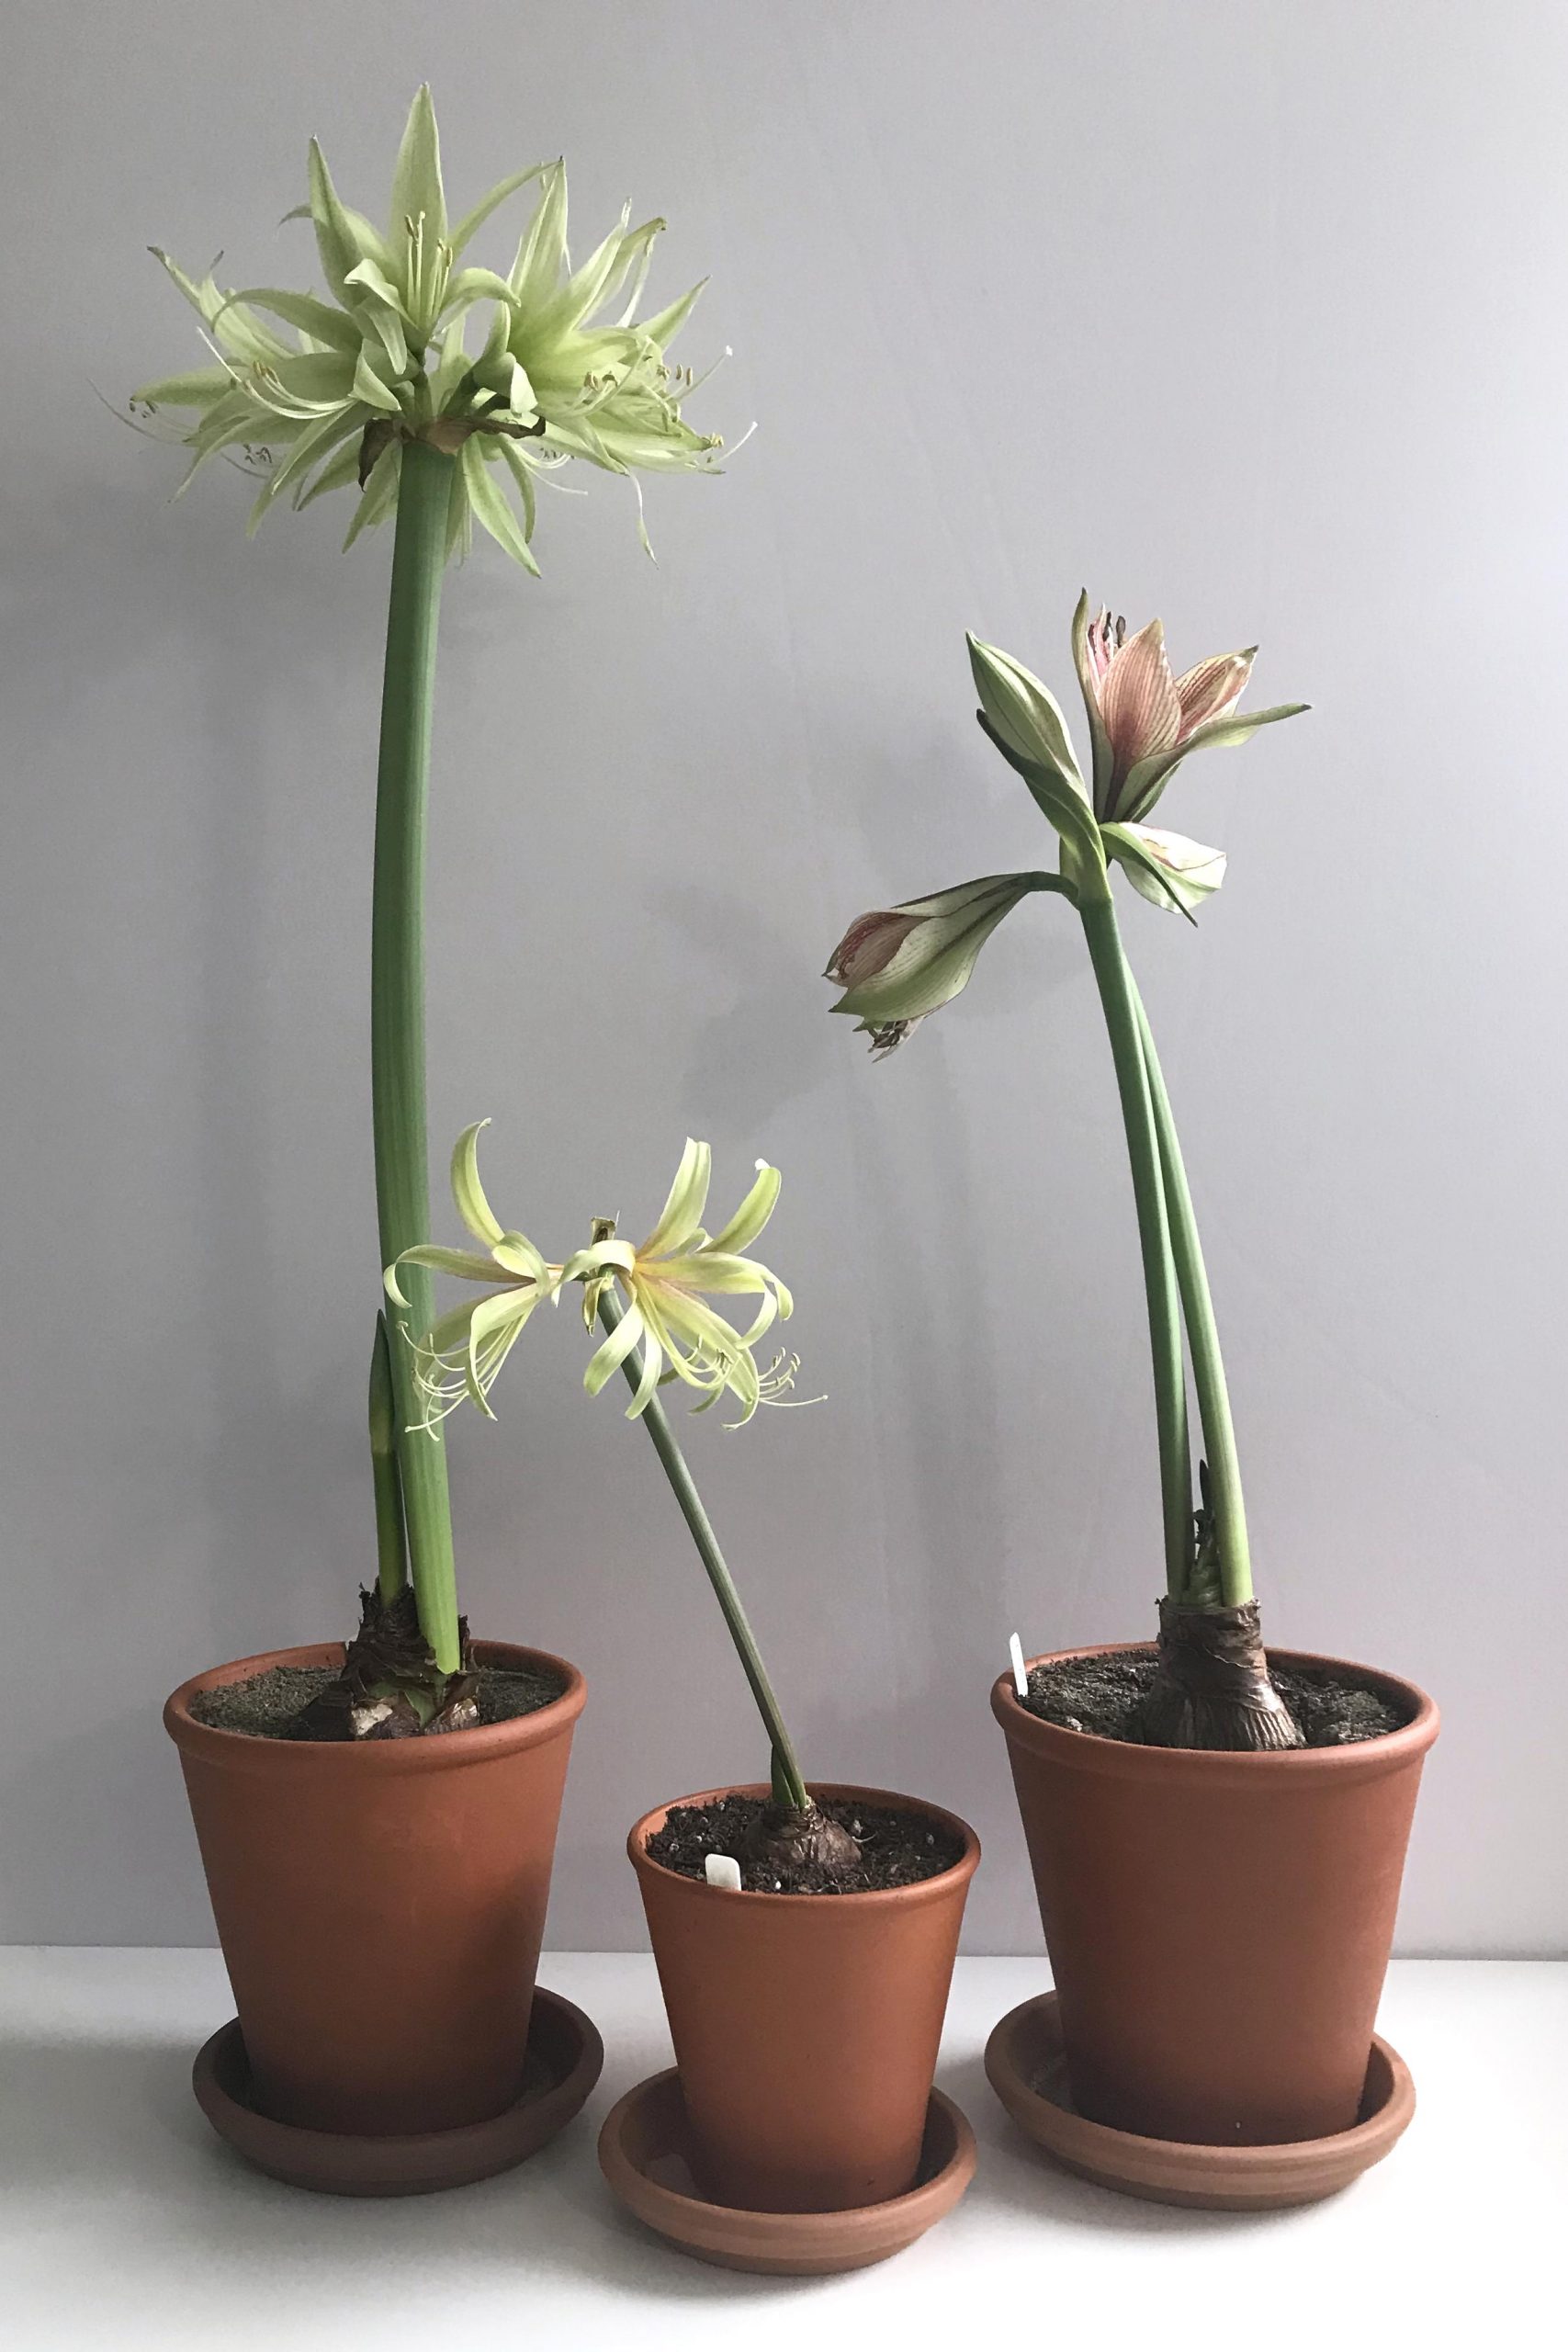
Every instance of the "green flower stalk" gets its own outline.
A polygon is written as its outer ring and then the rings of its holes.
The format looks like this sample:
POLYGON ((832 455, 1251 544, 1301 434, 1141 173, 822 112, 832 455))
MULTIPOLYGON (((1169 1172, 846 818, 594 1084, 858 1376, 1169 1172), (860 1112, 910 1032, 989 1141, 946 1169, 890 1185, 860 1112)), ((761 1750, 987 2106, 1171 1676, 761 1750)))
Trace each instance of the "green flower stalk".
POLYGON ((535 572, 536 483, 577 458, 634 481, 641 471, 715 471, 721 442, 686 424, 681 408, 695 379, 666 356, 701 288, 642 322, 636 317, 660 221, 620 222, 574 273, 567 257, 567 177, 558 161, 512 172, 457 221, 448 220, 434 112, 426 88, 415 96, 397 157, 385 230, 343 202, 318 144, 310 146, 308 200, 294 216, 311 221, 324 292, 254 285, 229 291, 158 256, 198 315, 212 364, 142 386, 130 403, 140 420, 184 417, 175 435, 191 453, 184 487, 216 456, 261 476, 251 529, 284 497, 298 510, 339 489, 356 493, 345 547, 368 527, 395 517, 378 757, 371 953, 371 1052, 379 1264, 406 1270, 375 1337, 370 1424, 378 1567, 374 1591, 346 1671, 359 1699, 376 1699, 392 1679, 401 1713, 439 1730, 463 1720, 466 1639, 458 1610, 446 1454, 438 1423, 431 1423, 412 1339, 431 1324, 431 1270, 417 1254, 429 1238, 423 964, 425 833, 439 611, 446 565, 470 545, 475 522, 521 566, 535 572), (531 187, 536 205, 505 275, 468 259, 470 243, 509 198, 531 187))
POLYGON ((1079 913, 1111 1042, 1137 1210, 1154 1378, 1167 1588, 1161 1606, 1161 1673, 1145 1713, 1142 1736, 1157 1745, 1266 1747, 1299 1745, 1300 1734, 1269 1679, 1261 1643, 1234 1425, 1210 1289, 1173 1114, 1149 1024, 1121 939, 1110 876, 1119 866, 1138 896, 1190 920, 1224 878, 1224 854, 1145 821, 1183 760, 1196 751, 1241 743, 1261 728, 1302 712, 1303 704, 1239 714, 1256 649, 1214 657, 1173 678, 1157 620, 1133 636, 1105 610, 1092 616, 1081 598, 1071 633, 1093 754, 1087 784, 1063 713, 1047 687, 1014 658, 971 636, 968 642, 982 729, 1021 778, 1059 838, 1058 873, 1000 876, 859 917, 833 954, 827 975, 845 990, 832 1010, 854 1015, 882 1055, 967 983, 986 937, 1026 894, 1051 889, 1069 899, 1079 913), (1204 1442, 1195 1506, 1188 1402, 1189 1374, 1204 1442))
POLYGON ((815 1863, 845 1874, 860 1860, 856 1842, 814 1804, 743 1604, 658 1391, 674 1382, 698 1391, 697 1415, 728 1394, 740 1404, 739 1428, 761 1403, 783 1403, 799 1363, 783 1356, 761 1373, 751 1352, 758 1340, 794 1311, 791 1294, 773 1271, 746 1254, 771 1217, 782 1187, 778 1169, 758 1160, 752 1187, 727 1223, 711 1238, 702 1225, 712 1174, 709 1146, 689 1138, 664 1207, 645 1240, 635 1248, 615 1238, 615 1219, 594 1218, 589 1244, 558 1263, 547 1261, 522 1232, 501 1226, 480 1184, 476 1160, 480 1122, 459 1136, 452 1159, 452 1193, 460 1221, 483 1251, 420 1244, 385 1269, 385 1290, 396 1306, 405 1304, 411 1271, 488 1286, 484 1295, 434 1319, 417 1345, 423 1429, 433 1433, 465 1397, 492 1420, 490 1389, 539 1305, 558 1302, 566 1284, 581 1283, 585 1328, 605 1333, 583 1376, 586 1392, 597 1396, 618 1369, 633 1393, 626 1417, 643 1422, 708 1577, 769 1740, 774 1810, 764 1820, 757 1859, 815 1863), (761 1303, 750 1328, 740 1331, 707 1303, 711 1295, 754 1295, 761 1303))

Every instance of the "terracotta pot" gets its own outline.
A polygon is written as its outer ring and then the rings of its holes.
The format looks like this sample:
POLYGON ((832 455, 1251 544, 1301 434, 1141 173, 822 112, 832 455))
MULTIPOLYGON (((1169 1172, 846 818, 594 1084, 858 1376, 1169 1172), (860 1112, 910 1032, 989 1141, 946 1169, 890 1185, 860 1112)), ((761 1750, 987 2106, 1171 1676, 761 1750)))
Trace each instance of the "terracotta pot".
MULTIPOLYGON (((1277 1664, 1300 1668, 1338 1668, 1376 1686, 1413 1716, 1391 1736, 1347 1747, 1269 1754, 1181 1752, 1143 1747, 1048 1724, 1020 1705, 1010 1675, 996 1683, 991 1702, 1007 1740, 1055 1979, 1075 2107, 1091 2120, 1156 2139, 1243 2146, 1315 2139, 1348 2131, 1358 2120, 1423 1758, 1439 1726, 1433 1701, 1396 1678, 1312 1656, 1271 1651, 1277 1664)), ((1147 1647, 1123 1645, 1051 1654, 1031 1666, 1147 1647)))
POLYGON ((342 1645, 320 1645, 258 1655, 192 1679, 166 1702, 164 1724, 178 1747, 221 1946, 232 1985, 256 2107, 278 2121, 328 2132, 411 2134, 458 2129, 499 2115, 520 2096, 559 1806, 573 1728, 586 1698, 582 1676, 563 1659, 507 1644, 476 1644, 480 1665, 558 1672, 566 1685, 559 1699, 517 1720, 427 1738, 346 1744, 272 1740, 205 1725, 189 1713, 193 1695, 277 1666, 337 1666, 342 1645))
MULTIPOLYGON (((872 1789, 820 1783, 814 1794, 926 1814, 964 1842, 960 1860, 938 1876, 909 1887, 832 1895, 730 1893, 665 1869, 646 1851, 671 1807, 663 1805, 638 1821, 628 1838, 662 1988, 690 2132, 693 2168, 705 2195, 726 2205, 773 2212, 824 2212, 867 2206, 910 2190, 919 2171, 938 2047, 967 1889, 979 1858, 978 1839, 965 1823, 923 1802, 872 1789)), ((713 1790, 673 1802, 699 1806, 731 1793, 766 1797, 766 1786, 713 1790)))

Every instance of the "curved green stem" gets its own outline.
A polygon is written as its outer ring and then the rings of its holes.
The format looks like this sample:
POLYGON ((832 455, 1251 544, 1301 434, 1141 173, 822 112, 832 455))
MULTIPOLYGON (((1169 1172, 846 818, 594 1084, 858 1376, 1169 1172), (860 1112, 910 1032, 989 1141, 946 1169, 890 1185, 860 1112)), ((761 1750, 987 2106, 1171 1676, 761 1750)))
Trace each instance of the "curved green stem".
MULTIPOLYGON (((438 616, 445 564, 452 459, 422 442, 402 447, 388 623, 378 763, 372 932, 371 1039, 375 1162, 381 1267, 430 1237, 425 1094, 423 917, 426 808, 438 616)), ((389 1347, 397 1417, 396 1441, 411 1571, 422 1629, 441 1672, 456 1672, 460 1665, 455 1569, 444 1442, 420 1429, 411 1338, 422 1334, 433 1318, 432 1283, 423 1270, 409 1269, 402 1283, 410 1306, 389 1312, 398 1329, 389 1347)))
POLYGON ((1141 998, 1129 974, 1156 1131, 1177 1276, 1187 1331, 1209 1473, 1224 1603, 1232 1608, 1254 1599, 1246 1515, 1235 1432, 1215 1317, 1186 1172, 1161 1069, 1141 998))
POLYGON ((1123 953, 1112 901, 1108 894, 1081 897, 1079 910, 1111 1041, 1132 1171, 1150 1331, 1159 1456, 1167 1587, 1172 1597, 1187 1591, 1194 1555, 1191 1477, 1180 1310, 1154 1108, 1139 1028, 1137 994, 1123 953))
MULTIPOLYGON (((774 1798, 804 1813, 810 1803, 801 1769, 745 1611, 700 1497, 657 1393, 640 1415, 682 1511, 716 1598, 772 1745, 774 1798)), ((623 1318, 618 1301, 607 1286, 600 1295, 597 1316, 607 1333, 614 1333, 623 1318)), ((634 1347, 623 1363, 625 1377, 635 1393, 642 1377, 642 1350, 634 1347)))

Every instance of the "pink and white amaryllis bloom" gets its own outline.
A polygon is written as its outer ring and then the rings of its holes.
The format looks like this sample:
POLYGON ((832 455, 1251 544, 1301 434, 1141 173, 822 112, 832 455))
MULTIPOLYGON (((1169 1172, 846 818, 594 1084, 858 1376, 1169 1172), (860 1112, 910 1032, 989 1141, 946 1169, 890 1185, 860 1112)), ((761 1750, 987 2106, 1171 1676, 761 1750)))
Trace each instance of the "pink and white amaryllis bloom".
POLYGON ((1086 597, 1074 618, 1074 650, 1094 749, 1093 799, 1100 823, 1137 821, 1152 808, 1178 764, 1191 751, 1242 742, 1261 727, 1302 711, 1303 705, 1286 705, 1238 717, 1235 708, 1249 678, 1257 647, 1207 658, 1179 676, 1172 675, 1158 618, 1130 637, 1124 621, 1103 608, 1090 618, 1086 597))

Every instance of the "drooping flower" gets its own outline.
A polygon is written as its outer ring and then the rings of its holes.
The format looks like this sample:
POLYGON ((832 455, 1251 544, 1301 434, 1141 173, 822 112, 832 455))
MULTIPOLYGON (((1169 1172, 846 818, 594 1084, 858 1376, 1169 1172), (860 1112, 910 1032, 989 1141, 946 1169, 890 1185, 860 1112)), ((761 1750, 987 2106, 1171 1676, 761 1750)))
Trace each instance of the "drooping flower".
POLYGON ((628 230, 629 212, 575 277, 567 270, 565 167, 545 163, 508 175, 454 226, 447 220, 434 108, 423 86, 414 99, 395 167, 389 226, 384 232, 341 201, 318 144, 310 147, 310 202, 293 216, 311 219, 328 298, 265 286, 224 292, 210 271, 197 283, 160 252, 157 255, 198 314, 217 364, 147 384, 131 397, 135 415, 194 411, 196 420, 176 435, 193 452, 189 478, 212 456, 238 449, 263 481, 251 518, 252 529, 285 490, 298 509, 322 493, 357 483, 361 493, 344 545, 396 510, 403 446, 420 438, 456 457, 447 527, 451 551, 467 548, 475 519, 517 561, 534 571, 535 480, 580 455, 616 471, 715 469, 719 439, 694 434, 679 414, 692 379, 664 357, 699 288, 638 327, 631 322, 659 221, 628 230), (537 179, 539 204, 509 277, 459 263, 473 236, 510 195, 537 179), (631 275, 633 296, 611 326, 589 322, 631 275), (489 304, 491 322, 476 356, 466 344, 468 315, 489 304))
POLYGON ((1074 651, 1094 748, 1094 807, 1100 822, 1138 822, 1152 808, 1181 760, 1193 751, 1243 742, 1262 727, 1303 712, 1307 706, 1293 703, 1236 717, 1236 707, 1249 679, 1257 647, 1208 658, 1173 678, 1158 618, 1130 638, 1124 621, 1103 607, 1091 619, 1086 594, 1080 601, 1073 625, 1074 651))
POLYGON ((487 1121, 467 1127, 454 1147, 450 1185, 461 1222, 487 1254, 423 1243, 404 1251, 385 1272, 385 1288, 394 1304, 406 1309, 408 1303, 396 1277, 408 1265, 491 1286, 484 1296, 443 1315, 414 1344, 415 1382, 421 1398, 423 1425, 430 1433, 466 1396, 491 1419, 488 1392, 536 1306, 558 1295, 562 1268, 549 1265, 522 1233, 503 1229, 490 1206, 477 1170, 477 1140, 487 1121))
POLYGON ((617 1284, 626 1302, 620 1322, 590 1361, 583 1385, 596 1395, 639 1342, 643 1351, 643 1370, 626 1417, 642 1413, 666 1372, 704 1394, 694 1411, 704 1411, 728 1391, 742 1408, 739 1426, 750 1419, 761 1402, 779 1402, 793 1385, 799 1359, 783 1352, 761 1371, 751 1351, 774 1322, 793 1313, 791 1294, 775 1273, 744 1253, 765 1227, 780 1193, 779 1170, 759 1160, 753 1185, 728 1224, 711 1238, 701 1226, 710 1182, 711 1153, 708 1144, 688 1139, 665 1206, 649 1236, 636 1247, 615 1238, 614 1220, 599 1220, 593 1240, 562 1267, 561 1281, 581 1280, 585 1323, 592 1329, 604 1289, 617 1284), (709 1295, 758 1295, 761 1304, 750 1328, 741 1333, 705 1302, 709 1295))
POLYGON ((870 1035, 874 1056, 880 1057, 903 1042, 920 1020, 950 1001, 965 986, 986 939, 1021 898, 1035 890, 1062 888, 1059 878, 1038 872, 986 876, 929 897, 859 916, 833 952, 824 976, 846 990, 831 1011, 858 1016, 858 1030, 870 1035))
POLYGON ((407 1250, 385 1273, 386 1289, 396 1305, 407 1307, 397 1274, 410 1265, 489 1286, 484 1296, 442 1316, 415 1343, 415 1374, 424 1427, 431 1430, 467 1396, 491 1419, 488 1392, 535 1309, 572 1280, 582 1283, 585 1321, 592 1330, 605 1287, 618 1286, 627 1303, 615 1329, 588 1363, 584 1385, 594 1396, 640 1341, 644 1363, 628 1418, 642 1413, 662 1378, 675 1377, 703 1393, 699 1412, 728 1391, 749 1420, 759 1403, 779 1401, 793 1385, 798 1360, 782 1355, 760 1371, 751 1351, 773 1322, 794 1311, 790 1292, 771 1270, 743 1253, 764 1227, 780 1193, 780 1171, 760 1160, 752 1188, 724 1228, 711 1238, 701 1226, 711 1175, 709 1146, 688 1140, 671 1194, 651 1233, 637 1247, 615 1238, 614 1219, 596 1220, 591 1243, 562 1263, 547 1263, 523 1234, 501 1227, 477 1174, 477 1141, 487 1121, 465 1129, 453 1152, 451 1177, 454 1199, 464 1226, 487 1254, 426 1244, 407 1250), (739 1332, 705 1302, 708 1295, 755 1294, 761 1303, 750 1329, 739 1332))

